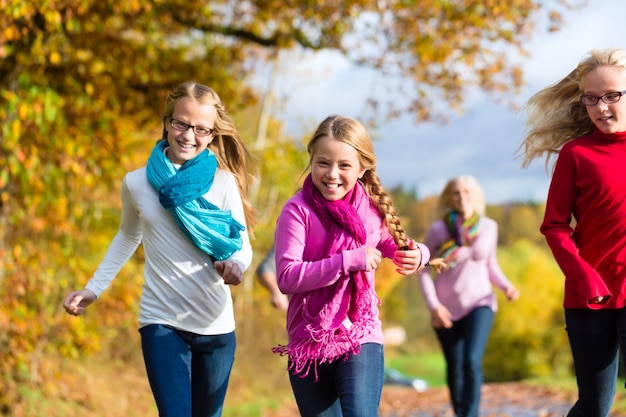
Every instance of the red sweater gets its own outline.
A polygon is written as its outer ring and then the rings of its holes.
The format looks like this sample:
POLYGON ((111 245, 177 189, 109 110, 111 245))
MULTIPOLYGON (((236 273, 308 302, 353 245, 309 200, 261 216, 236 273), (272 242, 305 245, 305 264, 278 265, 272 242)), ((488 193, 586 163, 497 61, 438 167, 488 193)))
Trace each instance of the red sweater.
POLYGON ((557 262, 565 276, 564 308, 624 308, 626 301, 626 132, 608 135, 596 129, 593 133, 576 139, 563 146, 559 154, 548 193, 545 216, 541 228, 557 262), (607 304, 589 304, 588 300, 599 296, 611 296, 607 304), (575 226, 569 226, 573 217, 575 226))

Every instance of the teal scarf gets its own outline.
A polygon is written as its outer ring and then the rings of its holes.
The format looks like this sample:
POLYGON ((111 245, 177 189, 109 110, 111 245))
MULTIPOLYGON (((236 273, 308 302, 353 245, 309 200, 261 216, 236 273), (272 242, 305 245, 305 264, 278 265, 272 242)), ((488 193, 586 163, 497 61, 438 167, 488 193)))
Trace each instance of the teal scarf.
POLYGON ((158 192, 161 205, 166 209, 171 211, 178 226, 193 242, 200 249, 216 260, 220 261, 228 258, 242 247, 242 239, 240 233, 246 228, 233 218, 229 210, 223 210, 204 199, 203 195, 211 189, 218 164, 215 155, 208 149, 201 153, 193 159, 186 162, 178 169, 169 161, 164 151, 168 144, 164 139, 157 143, 150 156, 147 165, 147 178, 150 183, 158 192))

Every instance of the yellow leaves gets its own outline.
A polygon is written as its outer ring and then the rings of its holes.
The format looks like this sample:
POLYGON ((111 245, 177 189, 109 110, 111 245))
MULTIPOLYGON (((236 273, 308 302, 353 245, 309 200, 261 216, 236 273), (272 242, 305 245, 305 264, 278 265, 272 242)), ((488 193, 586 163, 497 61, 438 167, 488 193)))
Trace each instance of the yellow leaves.
POLYGON ((26 120, 26 119, 28 115, 28 105, 25 103, 23 102, 19 104, 18 109, 18 113, 20 120, 26 120))
POLYGON ((0 39, 1 39, 5 42, 10 42, 15 41, 18 37, 18 33, 15 27, 11 26, 8 26, 4 28, 4 29, 0 34, 0 39))
POLYGON ((551 373, 559 373, 563 369, 554 369, 551 358, 558 357, 561 352, 568 349, 565 332, 555 336, 555 329, 561 330, 564 326, 562 314, 563 284, 562 274, 548 250, 525 239, 519 239, 509 248, 501 248, 498 252, 499 261, 504 272, 521 293, 520 299, 510 303, 498 292, 499 308, 485 359, 486 366, 493 377, 509 379, 547 376, 551 373), (505 356, 523 358, 519 363, 503 365, 505 356), (535 323, 543 323, 538 328, 535 323), (509 346, 505 351, 501 346, 509 346), (529 322, 528 317, 534 318, 529 322))
POLYGON ((20 138, 22 130, 22 123, 18 120, 16 119, 11 122, 11 133, 14 138, 20 138))
POLYGON ((60 64, 61 62, 61 56, 59 52, 55 51, 53 51, 50 55, 49 60, 51 64, 56 65, 60 64))
POLYGON ((2 169, 2 171, 0 171, 0 191, 8 186, 9 174, 7 170, 6 169, 2 169))
POLYGON ((381 301, 384 301, 391 293, 396 286, 405 279, 411 279, 399 274, 395 271, 396 267, 391 260, 385 258, 380 264, 376 271, 376 290, 381 301))
POLYGON ((100 59, 95 59, 90 62, 90 75, 93 76, 97 76, 101 74, 107 70, 108 69, 106 64, 100 59))
POLYGON ((13 257, 17 259, 21 258, 22 256, 23 251, 22 250, 22 246, 18 244, 13 247, 13 257))

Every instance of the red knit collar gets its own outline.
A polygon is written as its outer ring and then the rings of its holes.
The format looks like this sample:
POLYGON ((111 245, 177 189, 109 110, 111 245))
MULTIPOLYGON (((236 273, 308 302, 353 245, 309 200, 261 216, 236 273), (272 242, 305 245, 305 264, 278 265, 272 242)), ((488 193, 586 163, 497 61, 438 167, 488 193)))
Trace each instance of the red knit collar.
POLYGON ((626 132, 618 132, 610 134, 608 134, 604 133, 597 128, 596 127, 593 133, 594 135, 605 140, 616 141, 626 141, 626 132))

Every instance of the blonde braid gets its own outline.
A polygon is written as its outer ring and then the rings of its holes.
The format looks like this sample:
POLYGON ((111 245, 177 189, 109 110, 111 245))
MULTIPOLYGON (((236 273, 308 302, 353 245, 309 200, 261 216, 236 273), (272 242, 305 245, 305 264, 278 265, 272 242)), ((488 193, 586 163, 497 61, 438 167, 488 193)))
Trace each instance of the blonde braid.
MULTIPOLYGON (((374 169, 366 171, 363 178, 364 182, 365 190, 377 207, 383 217, 386 224, 399 249, 404 250, 408 250, 408 238, 404 230, 401 225, 394 206, 392 200, 384 189, 374 169)), ((435 258, 428 261, 425 265, 432 267, 438 273, 447 268, 447 265, 442 258, 435 258)))
POLYGON ((400 249, 404 249, 408 248, 408 239, 406 234, 400 223, 400 220, 396 214, 395 208, 393 205, 392 200, 384 189, 379 178, 372 168, 364 173, 364 180, 365 190, 375 204, 384 219, 385 223, 389 230, 394 240, 400 249))

